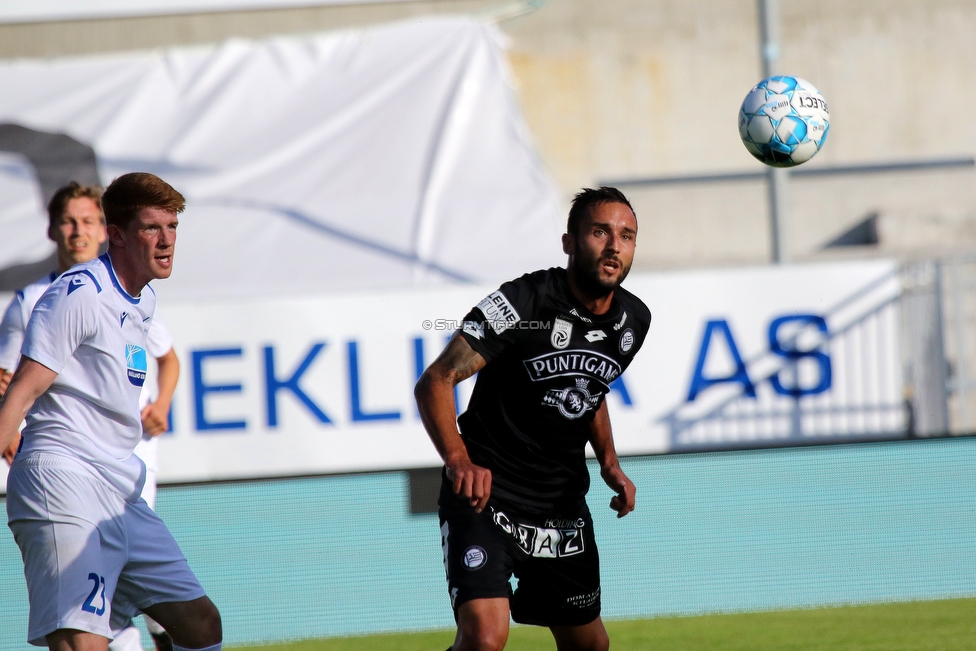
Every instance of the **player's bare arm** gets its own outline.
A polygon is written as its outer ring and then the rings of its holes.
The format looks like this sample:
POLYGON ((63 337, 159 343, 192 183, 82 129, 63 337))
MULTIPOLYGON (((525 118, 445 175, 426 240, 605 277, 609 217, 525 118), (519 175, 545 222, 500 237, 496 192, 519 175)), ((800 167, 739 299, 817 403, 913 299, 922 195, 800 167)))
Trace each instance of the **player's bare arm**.
MULTIPOLYGON (((0 448, 0 455, 6 460, 8 464, 12 464, 19 443, 20 435, 18 433, 6 448, 0 448)), ((6 369, 0 368, 0 399, 4 395, 12 377, 12 373, 8 372, 6 369)))
POLYGON ((0 454, 9 465, 12 465, 15 456, 20 444, 21 436, 18 431, 13 440, 0 454))
POLYGON ((426 430, 445 464, 448 478, 452 481, 454 492, 468 499, 477 512, 481 512, 487 504, 491 488, 491 471, 472 463, 457 427, 454 388, 460 382, 471 377, 486 365, 486 361, 460 336, 455 333, 445 349, 421 376, 415 388, 415 395, 420 415, 426 430))
POLYGON ((158 396, 156 400, 145 407, 141 413, 142 424, 144 432, 155 437, 165 432, 168 428, 168 416, 173 394, 174 394, 179 375, 180 366, 178 356, 172 348, 164 355, 157 358, 158 370, 158 396))
POLYGON ((610 508, 617 512, 617 518, 623 517, 634 510, 636 488, 620 467, 613 441, 608 409, 605 400, 597 410, 590 426, 590 436, 589 440, 601 468, 601 475, 606 484, 617 494, 610 500, 610 508))
POLYGON ((36 399, 48 389, 57 377, 57 373, 28 357, 23 357, 20 362, 7 390, 0 402, 0 449, 6 450, 19 435, 19 427, 36 399))

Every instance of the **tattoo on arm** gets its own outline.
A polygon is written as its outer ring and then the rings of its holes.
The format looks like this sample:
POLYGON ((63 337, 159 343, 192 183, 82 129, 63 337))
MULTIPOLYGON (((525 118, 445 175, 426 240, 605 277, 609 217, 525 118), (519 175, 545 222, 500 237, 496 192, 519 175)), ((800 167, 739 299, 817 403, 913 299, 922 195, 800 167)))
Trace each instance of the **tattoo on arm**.
POLYGON ((455 385, 471 377, 485 366, 486 362, 482 356, 473 349, 462 336, 455 334, 450 341, 445 349, 432 365, 438 367, 450 375, 450 378, 455 385))

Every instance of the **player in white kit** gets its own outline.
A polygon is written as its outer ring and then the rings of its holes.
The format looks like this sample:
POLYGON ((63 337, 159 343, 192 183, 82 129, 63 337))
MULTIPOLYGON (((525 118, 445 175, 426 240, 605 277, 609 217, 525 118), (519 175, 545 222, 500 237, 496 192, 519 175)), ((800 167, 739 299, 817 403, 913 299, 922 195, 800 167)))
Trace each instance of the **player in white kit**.
POLYGON ((106 191, 103 200, 109 240, 109 252, 58 277, 37 303, 28 324, 19 365, 0 404, 0 450, 13 440, 23 418, 28 422, 8 477, 8 522, 23 556, 30 603, 29 642, 55 650, 104 651, 110 639, 141 611, 151 616, 170 633, 176 651, 192 649, 220 650, 222 635, 219 613, 194 576, 171 534, 140 496, 146 476, 145 464, 131 453, 143 435, 138 398, 147 373, 146 336, 152 321, 156 298, 148 282, 171 274, 178 219, 184 204, 182 196, 155 175, 140 173, 121 176, 106 191))
POLYGON ((101 189, 72 182, 56 191, 48 204, 49 222, 47 236, 56 246, 56 270, 18 291, 5 311, 0 327, 0 397, 3 393, 19 359, 25 329, 33 307, 57 276, 76 264, 94 259, 107 237, 101 205, 101 189))
MULTIPOLYGON (((97 258, 99 247, 107 238, 101 203, 101 189, 72 182, 56 191, 48 205, 49 221, 48 236, 56 245, 57 269, 18 291, 6 310, 0 323, 0 397, 4 393, 12 370, 17 367, 28 321, 36 303, 57 277, 75 265, 97 258)), ((133 452, 146 464, 147 474, 141 497, 154 509, 158 466, 158 435, 168 430, 168 411, 179 373, 179 361, 174 351, 172 338, 164 324, 155 316, 147 338, 147 351, 156 364, 150 367, 154 381, 145 383, 140 396, 143 436, 133 452)), ((118 633, 110 645, 110 651, 141 651, 141 635, 133 625, 118 633)), ((147 617, 146 625, 160 651, 169 651, 171 642, 162 627, 147 617)), ((18 436, 2 453, 8 464, 12 462, 20 441, 18 436)))
MULTIPOLYGON (((169 408, 179 375, 179 360, 173 348, 173 338, 158 316, 154 316, 147 337, 146 351, 149 368, 140 396, 140 403, 143 436, 133 451, 146 465, 146 478, 141 495, 151 509, 155 510, 155 502, 157 490, 158 458, 158 436, 169 430, 169 408)), ((109 651, 142 651, 141 634, 135 626, 131 625, 118 633, 109 646, 109 651)), ((165 630, 147 615, 144 619, 146 627, 152 638, 158 651, 172 651, 172 642, 165 630)))

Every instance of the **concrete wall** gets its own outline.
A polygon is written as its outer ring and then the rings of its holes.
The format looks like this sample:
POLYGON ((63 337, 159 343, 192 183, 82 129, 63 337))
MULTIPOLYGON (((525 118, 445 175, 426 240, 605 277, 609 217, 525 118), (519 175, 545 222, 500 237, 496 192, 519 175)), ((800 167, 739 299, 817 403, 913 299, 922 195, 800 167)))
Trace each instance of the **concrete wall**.
POLYGON ((333 30, 399 20, 436 13, 475 13, 498 6, 498 2, 490 0, 427 0, 427 1, 325 6, 279 10, 226 12, 137 18, 107 19, 0 25, 0 58, 57 56, 217 42, 234 37, 260 37, 279 34, 292 34, 333 30))
MULTIPOLYGON (((550 0, 537 11, 500 24, 512 38, 510 59, 522 106, 542 158, 568 200, 577 188, 606 180, 763 169, 739 143, 735 117, 743 96, 760 78, 756 0, 550 0)), ((808 167, 976 156, 976 121, 971 117, 976 98, 976 4, 970 0, 825 0, 815 3, 780 0, 782 23, 781 71, 801 76, 816 84, 830 104, 832 120, 827 146, 808 167)), ((789 186, 787 249, 796 260, 837 256, 893 255, 904 258, 976 251, 976 170, 970 169, 797 180, 789 186), (877 214, 880 246, 824 251, 822 245, 871 214, 877 214)), ((255 37, 360 26, 432 13, 480 13, 507 5, 501 0, 431 0, 420 2, 0 26, 0 57, 47 56, 217 41, 234 36, 255 37)), ((770 251, 764 182, 628 189, 641 220, 638 266, 654 268, 763 263, 770 251)))
MULTIPOLYGON (((612 2, 561 0, 505 27, 514 37, 511 57, 525 112, 544 158, 564 192, 601 180, 761 169, 739 142, 735 121, 741 98, 761 78, 756 0, 714 0, 701 2, 628 0, 612 2)), ((976 125, 970 108, 976 101, 971 80, 976 79, 976 3, 967 1, 831 0, 814 3, 780 0, 782 27, 780 71, 800 76, 816 84, 830 104, 832 121, 827 145, 809 167, 976 155, 976 125)), ((932 172, 795 181, 789 191, 788 247, 795 258, 889 254, 908 257, 976 248, 976 171, 932 172), (870 251, 820 253, 820 246, 872 213, 877 213, 882 245, 870 251)), ((764 262, 769 250, 765 187, 761 181, 730 184, 681 186, 631 191, 643 227, 638 247, 641 266, 661 267, 764 262)))

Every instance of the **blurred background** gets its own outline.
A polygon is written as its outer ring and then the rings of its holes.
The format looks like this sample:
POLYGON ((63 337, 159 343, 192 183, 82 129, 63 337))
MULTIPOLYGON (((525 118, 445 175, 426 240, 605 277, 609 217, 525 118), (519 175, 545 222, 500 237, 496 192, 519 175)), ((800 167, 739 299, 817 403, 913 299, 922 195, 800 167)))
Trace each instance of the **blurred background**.
MULTIPOLYGON (((155 16, 136 8, 84 12, 85 3, 70 3, 77 20, 60 20, 56 9, 41 17, 39 7, 58 3, 22 3, 24 18, 10 8, 0 29, 0 54, 4 59, 67 56, 214 43, 233 38, 253 38, 365 27, 394 21, 462 14, 494 22, 507 38, 506 56, 518 102, 541 161, 560 191, 561 209, 578 188, 600 182, 757 171, 731 125, 742 97, 762 77, 758 3, 749 1, 699 2, 620 1, 604 3, 573 0, 501 3, 490 0, 445 0, 434 2, 281 3, 281 8, 232 11, 235 2, 212 3, 224 11, 155 16)), ((965 109, 976 56, 972 51, 973 7, 966 1, 898 2, 876 1, 803 3, 779 2, 781 27, 779 69, 813 82, 827 98, 833 115, 829 145, 809 167, 949 161, 972 156, 976 128, 965 109)), ((972 170, 964 166, 935 173, 855 173, 798 180, 791 196, 790 256, 801 261, 852 253, 824 250, 829 243, 865 219, 875 218, 878 242, 854 255, 894 255, 903 260, 965 252, 974 245, 972 170)), ((769 249, 761 182, 742 182, 691 186, 637 186, 633 191, 647 233, 639 252, 641 269, 766 262, 769 249)))
MULTIPOLYGON (((453 626, 441 566, 435 499, 439 464, 410 401, 411 384, 454 329, 449 324, 505 279, 563 261, 558 242, 571 197, 580 188, 614 184, 630 197, 641 225, 635 265, 626 286, 647 302, 655 317, 648 343, 609 398, 619 448, 644 500, 632 517, 612 523, 596 472, 592 500, 604 562, 605 616, 620 618, 976 596, 976 535, 965 519, 975 506, 976 432, 976 123, 972 118, 976 72, 976 4, 966 0, 829 0, 821 2, 734 0, 430 0, 424 1, 206 0, 179 2, 7 0, 0 8, 0 285, 3 297, 51 269, 53 245, 44 238, 44 206, 55 188, 73 179, 106 185, 124 171, 155 171, 188 196, 176 273, 156 288, 184 366, 168 433, 161 442, 159 509, 225 616, 226 640, 236 644, 453 626), (778 208, 770 208, 770 173, 741 146, 736 123, 740 102, 768 69, 813 82, 830 105, 830 133, 816 158, 779 176, 778 208)), ((4 528, 0 535, 0 650, 25 648, 26 596, 17 548, 4 528)))

